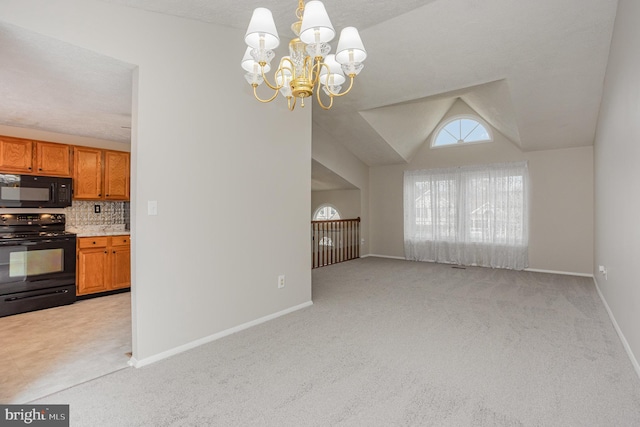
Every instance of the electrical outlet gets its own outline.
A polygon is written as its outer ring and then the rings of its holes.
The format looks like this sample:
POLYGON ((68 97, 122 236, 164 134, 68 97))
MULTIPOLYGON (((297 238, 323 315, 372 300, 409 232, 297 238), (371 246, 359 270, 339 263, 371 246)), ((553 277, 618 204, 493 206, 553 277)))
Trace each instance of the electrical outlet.
POLYGON ((285 275, 279 275, 278 278, 278 288, 284 288, 285 286, 285 275))
POLYGON ((95 205, 94 206, 94 213, 101 213, 101 206, 97 204, 95 205))

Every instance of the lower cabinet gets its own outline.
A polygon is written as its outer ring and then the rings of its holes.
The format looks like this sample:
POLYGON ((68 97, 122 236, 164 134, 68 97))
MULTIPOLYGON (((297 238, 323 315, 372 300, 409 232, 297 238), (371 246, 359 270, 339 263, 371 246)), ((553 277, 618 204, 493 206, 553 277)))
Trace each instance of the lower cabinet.
POLYGON ((76 277, 77 289, 77 295, 84 295, 130 287, 131 282, 130 263, 130 239, 128 235, 114 235, 116 236, 83 237, 77 238, 77 273, 76 277))

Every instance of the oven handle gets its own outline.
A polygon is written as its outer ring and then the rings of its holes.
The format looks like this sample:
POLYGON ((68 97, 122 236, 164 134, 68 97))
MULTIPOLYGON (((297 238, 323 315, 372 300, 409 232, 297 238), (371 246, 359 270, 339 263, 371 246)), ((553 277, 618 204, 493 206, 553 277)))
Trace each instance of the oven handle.
POLYGON ((6 247, 11 246, 33 246, 38 244, 40 242, 24 241, 20 242, 2 241, 4 242, 0 242, 0 246, 6 247))
POLYGON ((37 295, 20 297, 14 297, 6 298, 4 301, 8 303, 20 301, 45 297, 49 297, 53 295, 60 294, 64 294, 70 292, 66 289, 62 289, 64 290, 58 290, 51 292, 37 295))

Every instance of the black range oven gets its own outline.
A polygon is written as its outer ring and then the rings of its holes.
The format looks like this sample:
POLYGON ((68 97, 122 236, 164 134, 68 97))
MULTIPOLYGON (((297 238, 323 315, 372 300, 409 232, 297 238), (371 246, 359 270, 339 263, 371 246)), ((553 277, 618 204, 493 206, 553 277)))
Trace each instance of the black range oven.
POLYGON ((65 232, 65 214, 34 214, 0 214, 0 317, 72 303, 76 301, 76 234, 65 232))

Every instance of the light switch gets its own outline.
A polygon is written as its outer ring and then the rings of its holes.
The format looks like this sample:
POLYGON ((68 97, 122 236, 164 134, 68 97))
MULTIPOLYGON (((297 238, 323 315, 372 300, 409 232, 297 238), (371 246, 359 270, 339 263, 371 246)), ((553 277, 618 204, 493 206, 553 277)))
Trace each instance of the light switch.
POLYGON ((157 207, 157 201, 148 201, 148 215, 150 216, 154 216, 158 214, 157 207))

